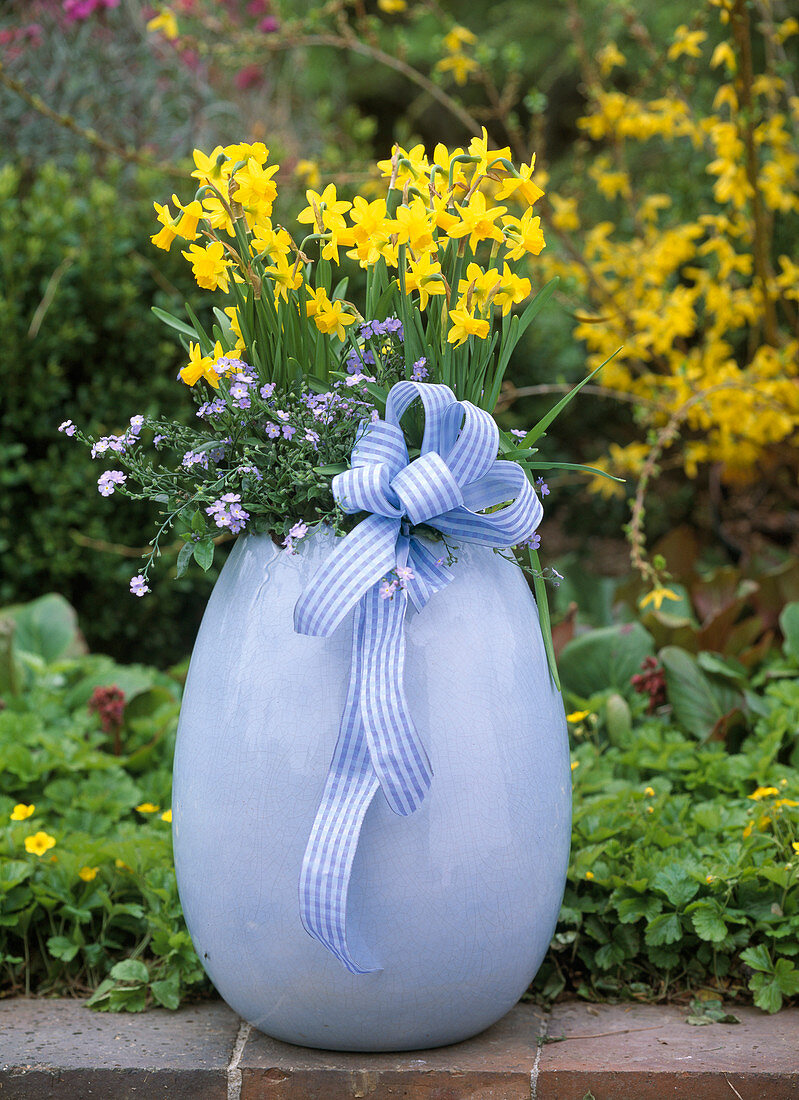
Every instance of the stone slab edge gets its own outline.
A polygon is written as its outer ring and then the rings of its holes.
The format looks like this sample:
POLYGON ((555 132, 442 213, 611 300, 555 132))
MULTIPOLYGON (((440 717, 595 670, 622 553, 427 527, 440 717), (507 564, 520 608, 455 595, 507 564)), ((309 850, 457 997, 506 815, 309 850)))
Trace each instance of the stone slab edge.
POLYGON ((685 1023, 686 1010, 677 1006, 594 1006, 581 1003, 558 1005, 549 1017, 530 1005, 519 1005, 493 1028, 467 1042, 436 1050, 374 1055, 313 1051, 280 1043, 252 1030, 220 1002, 189 1006, 172 1013, 160 1009, 134 1015, 96 1015, 79 1001, 18 998, 0 1002, 0 1100, 313 1100, 582 1100, 589 1093, 597 1100, 770 1100, 799 1100, 799 1009, 788 1009, 771 1018, 753 1009, 735 1009, 741 1024, 693 1027, 685 1023))

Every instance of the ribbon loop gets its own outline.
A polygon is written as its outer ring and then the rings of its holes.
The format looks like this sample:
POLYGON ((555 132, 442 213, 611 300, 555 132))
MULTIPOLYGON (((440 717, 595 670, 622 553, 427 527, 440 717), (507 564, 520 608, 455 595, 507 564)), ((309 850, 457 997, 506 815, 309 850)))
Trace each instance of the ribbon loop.
POLYGON ((409 598, 419 612, 431 596, 451 582, 454 574, 411 529, 423 523, 460 541, 506 549, 532 536, 543 510, 525 472, 518 464, 497 459, 498 429, 491 415, 466 401, 459 402, 445 385, 402 381, 393 386, 387 397, 385 419, 363 424, 351 456, 351 468, 332 479, 333 496, 344 512, 367 515, 336 547, 302 593, 295 607, 296 632, 328 637, 354 608, 352 661, 347 700, 326 785, 306 849, 300 879, 301 916, 305 929, 356 974, 368 971, 353 959, 346 937, 346 908, 351 868, 364 815, 379 788, 395 814, 410 815, 422 804, 434 776, 425 747, 413 722, 403 688, 405 649, 404 623, 409 598), (425 426, 420 456, 410 462, 400 419, 417 397, 425 409, 425 426))

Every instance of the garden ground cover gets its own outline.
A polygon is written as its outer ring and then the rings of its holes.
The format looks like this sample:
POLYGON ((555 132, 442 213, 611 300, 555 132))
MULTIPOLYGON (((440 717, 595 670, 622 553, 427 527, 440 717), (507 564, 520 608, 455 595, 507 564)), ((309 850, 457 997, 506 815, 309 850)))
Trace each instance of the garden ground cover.
MULTIPOLYGON (((631 679, 652 645, 644 626, 590 632, 573 644, 597 644, 609 661, 602 688, 585 696, 569 690, 569 647, 560 661, 566 685, 573 747, 574 831, 566 894, 555 938, 529 995, 544 1000, 575 993, 584 998, 659 1001, 692 997, 750 1001, 771 1012, 799 993, 799 675, 799 605, 783 611, 784 644, 773 648, 746 681, 746 720, 734 744, 685 728, 685 704, 664 700, 649 711, 654 693, 637 691, 631 679)), ((165 673, 143 666, 122 666, 104 656, 81 653, 74 617, 64 600, 51 596, 4 614, 4 638, 17 637, 0 662, 0 963, 3 994, 92 994, 91 1003, 102 1009, 138 1011, 154 1003, 175 1009, 183 1000, 213 993, 184 926, 172 865, 170 817, 171 760, 185 666, 165 673)))

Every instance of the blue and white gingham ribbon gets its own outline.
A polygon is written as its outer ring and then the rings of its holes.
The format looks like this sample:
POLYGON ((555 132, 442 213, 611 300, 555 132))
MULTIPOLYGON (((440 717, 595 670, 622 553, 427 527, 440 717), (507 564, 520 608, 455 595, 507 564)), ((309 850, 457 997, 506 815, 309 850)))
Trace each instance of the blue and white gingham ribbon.
POLYGON ((346 938, 346 905, 351 869, 364 816, 379 787, 394 813, 408 816, 420 806, 433 778, 429 759, 412 720, 403 689, 404 623, 408 597, 420 611, 431 595, 446 586, 454 576, 413 533, 413 527, 423 523, 458 541, 505 549, 532 537, 543 510, 526 474, 517 463, 497 459, 499 431, 491 415, 466 401, 459 402, 445 385, 401 381, 388 394, 385 419, 367 423, 352 452, 350 469, 333 477, 333 496, 346 513, 369 513, 339 544, 313 577, 295 606, 295 630, 304 635, 329 636, 354 608, 350 683, 336 747, 302 864, 299 902, 303 926, 355 974, 380 968, 358 965, 353 959, 346 938), (399 419, 417 396, 424 405, 425 427, 420 456, 411 463, 399 419), (380 581, 406 565, 414 575, 388 599, 380 596, 380 581))

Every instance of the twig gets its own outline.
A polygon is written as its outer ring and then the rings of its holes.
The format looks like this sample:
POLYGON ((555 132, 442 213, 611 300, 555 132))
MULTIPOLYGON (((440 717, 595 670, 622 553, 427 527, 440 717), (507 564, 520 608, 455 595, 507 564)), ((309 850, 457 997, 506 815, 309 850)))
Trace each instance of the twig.
POLYGON ((28 91, 22 83, 9 75, 0 61, 0 83, 19 96, 31 107, 45 117, 76 134, 92 145, 106 153, 117 157, 127 162, 134 163, 144 167, 154 168, 167 175, 181 178, 185 177, 185 170, 170 162, 160 162, 133 149, 120 147, 103 138, 93 129, 83 127, 72 116, 55 111, 39 96, 28 91))

